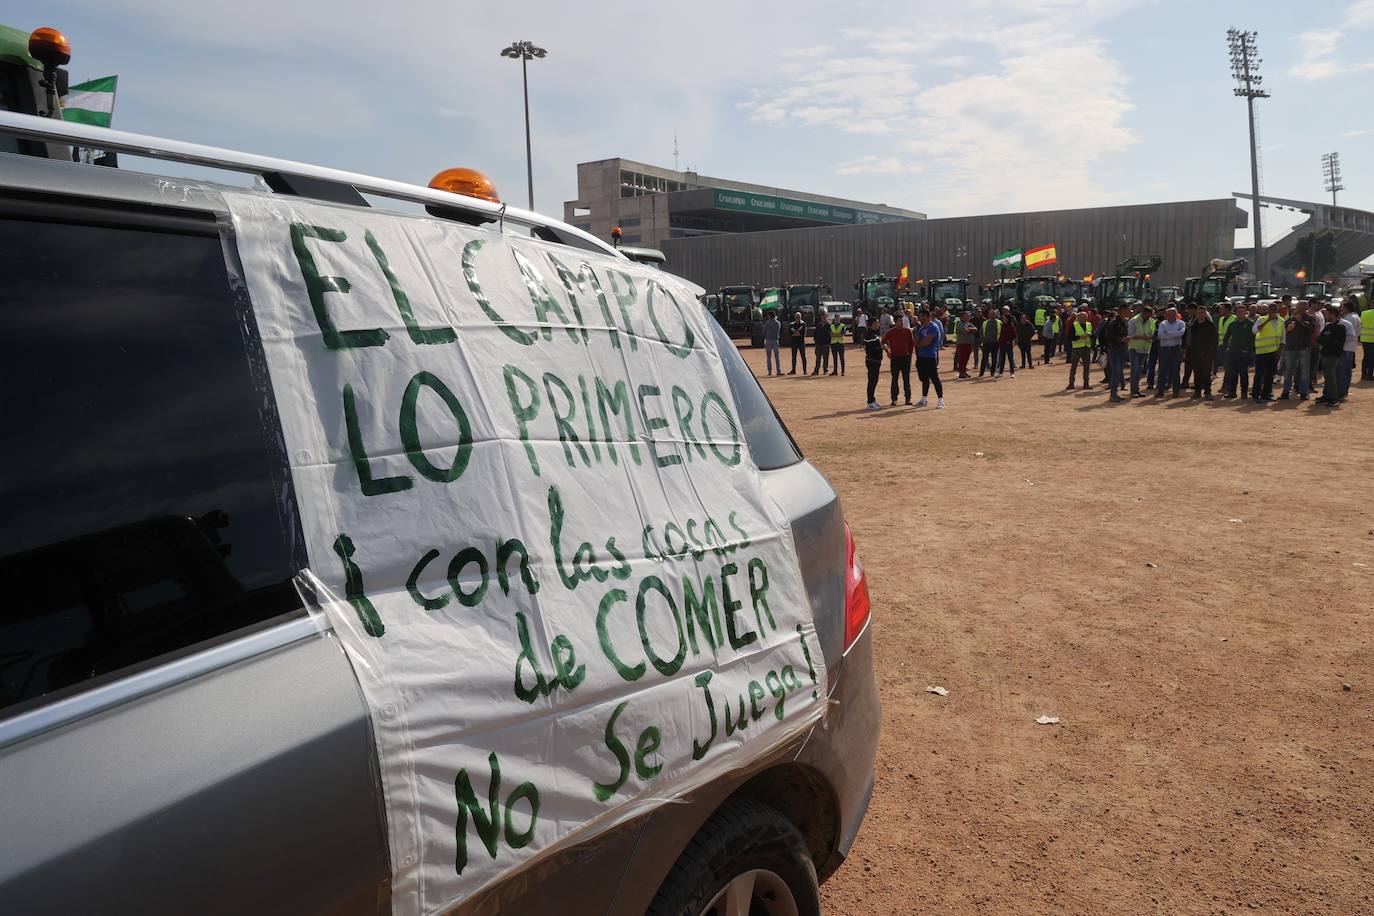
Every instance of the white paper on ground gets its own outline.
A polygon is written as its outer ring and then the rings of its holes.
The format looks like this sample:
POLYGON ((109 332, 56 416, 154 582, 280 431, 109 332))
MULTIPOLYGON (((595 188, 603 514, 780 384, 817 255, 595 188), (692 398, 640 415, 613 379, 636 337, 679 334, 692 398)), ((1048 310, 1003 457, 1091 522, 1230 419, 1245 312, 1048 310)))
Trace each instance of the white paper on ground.
POLYGON ((310 563, 301 585, 317 596, 352 662, 372 715, 389 829, 395 913, 439 912, 548 852, 676 797, 777 747, 814 723, 825 711, 826 675, 788 524, 749 455, 708 318, 684 283, 651 267, 449 222, 231 192, 225 194, 283 428, 310 563))

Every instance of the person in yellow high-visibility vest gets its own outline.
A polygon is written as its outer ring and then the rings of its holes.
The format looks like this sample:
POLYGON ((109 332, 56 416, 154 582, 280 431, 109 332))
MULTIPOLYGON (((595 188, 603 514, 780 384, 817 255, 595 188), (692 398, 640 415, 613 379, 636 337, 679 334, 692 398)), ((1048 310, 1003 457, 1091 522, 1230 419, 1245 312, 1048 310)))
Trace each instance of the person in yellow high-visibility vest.
POLYGON ((1147 379, 1147 365, 1154 338, 1156 323, 1153 317, 1153 308, 1140 302, 1138 313, 1128 323, 1129 346, 1131 397, 1145 397, 1141 386, 1142 379, 1147 379))
POLYGON ((1066 390, 1074 389, 1078 366, 1081 364, 1083 368, 1083 390, 1091 387, 1089 376, 1093 338, 1093 327, 1085 312, 1078 312, 1073 318, 1070 328, 1070 375, 1066 390))
POLYGON ((848 328, 837 314, 835 318, 830 324, 830 353, 832 368, 830 374, 843 376, 845 372, 845 336, 848 328))
POLYGON ((1374 302, 1366 302, 1365 307, 1360 313, 1360 332, 1359 339, 1363 352, 1361 368, 1361 380, 1374 380, 1374 302))
POLYGON ((1283 343, 1284 331, 1283 319, 1272 306, 1263 302, 1259 304, 1260 316, 1253 325, 1255 337, 1255 377, 1252 390, 1254 401, 1274 401, 1273 391, 1274 375, 1278 365, 1279 351, 1283 343))

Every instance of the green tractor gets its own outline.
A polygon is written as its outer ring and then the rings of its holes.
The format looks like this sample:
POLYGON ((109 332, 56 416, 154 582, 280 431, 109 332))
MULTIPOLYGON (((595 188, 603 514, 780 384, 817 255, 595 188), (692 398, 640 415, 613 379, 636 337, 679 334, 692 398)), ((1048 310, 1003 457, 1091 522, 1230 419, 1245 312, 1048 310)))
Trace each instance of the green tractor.
POLYGON ((1325 297, 1329 296, 1329 284, 1325 281, 1307 281, 1302 284, 1301 291, 1299 298, 1306 299, 1325 297))
MULTIPOLYGON (((1056 299, 1058 283, 1054 276, 1023 276, 1016 278, 1016 302, 1012 307, 1014 313, 1024 313, 1035 317, 1038 311, 1048 309, 1056 299)), ((1037 325, 1042 324, 1045 319, 1041 318, 1037 325)))
POLYGON ((783 325, 782 335, 784 342, 791 340, 790 322, 797 313, 801 314, 802 320, 808 328, 813 327, 818 315, 825 318, 825 310, 822 303, 830 294, 830 287, 820 284, 790 284, 783 288, 783 308, 779 315, 783 325))
POLYGON ((1055 282, 1055 300, 1062 302, 1070 299, 1076 306, 1083 298, 1090 298, 1090 283, 1085 280, 1072 280, 1061 277, 1055 282))
POLYGON ((853 303, 855 311, 863 311, 868 317, 876 317, 885 308, 895 313, 897 299, 896 278, 887 278, 884 274, 863 275, 854 285, 854 294, 853 303))
POLYGON ((1019 307, 1017 285, 1017 280, 1014 278, 995 281, 989 285, 988 291, 992 306, 999 311, 1004 307, 1015 309, 1019 307))
POLYGON ((961 278, 947 277, 927 281, 924 292, 924 300, 932 308, 943 305, 953 314, 960 314, 968 303, 968 292, 969 280, 966 276, 961 278))
POLYGON ((1171 301, 1175 302, 1183 300, 1183 291, 1181 287, 1175 286, 1161 286, 1150 290, 1144 301, 1148 304, 1157 308, 1166 306, 1171 301))
POLYGON ((1228 291, 1235 278, 1244 271, 1247 263, 1244 257, 1230 260, 1212 259, 1204 270, 1201 276, 1184 279, 1184 299, 1209 307, 1226 299, 1228 291))
POLYGON ((755 328, 762 324, 761 296, 759 289, 753 286, 737 285, 721 287, 719 291, 719 318, 728 335, 732 338, 753 337, 755 328))
POLYGON ((1094 286, 1092 299, 1094 308, 1100 314, 1114 310, 1123 303, 1133 305, 1141 299, 1145 290, 1147 277, 1164 263, 1159 255, 1135 255, 1125 259, 1117 265, 1113 274, 1101 277, 1094 286))

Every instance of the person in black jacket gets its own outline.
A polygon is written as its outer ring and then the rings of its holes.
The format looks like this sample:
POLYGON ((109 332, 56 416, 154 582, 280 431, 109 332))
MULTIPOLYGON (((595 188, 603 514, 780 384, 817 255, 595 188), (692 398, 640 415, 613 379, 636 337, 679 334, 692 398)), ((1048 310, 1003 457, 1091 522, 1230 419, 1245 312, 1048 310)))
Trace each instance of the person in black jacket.
POLYGON ((1193 399, 1204 398, 1212 401, 1212 366, 1216 356, 1219 343, 1217 327, 1206 308, 1199 306, 1188 329, 1186 344, 1187 356, 1193 375, 1193 399))
POLYGON ((1123 301, 1117 308, 1116 313, 1105 319, 1099 327, 1099 341, 1106 353, 1108 361, 1108 379, 1111 401, 1120 402, 1125 400, 1119 393, 1125 386, 1125 365, 1128 355, 1130 306, 1123 301))
POLYGON ((807 336, 807 327, 804 322, 801 312, 796 312, 792 321, 789 326, 790 336, 789 340, 791 351, 791 369, 789 375, 796 375, 798 355, 800 354, 802 366, 802 375, 807 374, 807 356, 806 352, 807 336))
POLYGON ((811 373, 813 376, 826 373, 829 365, 830 329, 828 319, 823 309, 817 309, 815 323, 811 330, 811 337, 813 344, 813 350, 814 368, 811 373))
POLYGON ((1020 368, 1024 369, 1035 368, 1032 354, 1032 342, 1037 329, 1028 313, 1022 311, 1017 320, 1017 341, 1020 354, 1020 368))
POLYGON ((1325 309, 1326 323, 1317 338, 1324 384, 1322 396, 1315 402, 1330 407, 1339 403, 1342 399, 1340 395, 1341 382, 1339 376, 1339 367, 1343 358, 1344 344, 1349 328, 1340 319, 1340 311, 1334 306, 1329 306, 1325 309))
POLYGON ((867 327, 858 330, 860 344, 864 349, 867 373, 866 406, 874 411, 882 406, 876 401, 876 389, 883 361, 884 349, 883 340, 879 332, 879 323, 877 318, 869 319, 867 327))

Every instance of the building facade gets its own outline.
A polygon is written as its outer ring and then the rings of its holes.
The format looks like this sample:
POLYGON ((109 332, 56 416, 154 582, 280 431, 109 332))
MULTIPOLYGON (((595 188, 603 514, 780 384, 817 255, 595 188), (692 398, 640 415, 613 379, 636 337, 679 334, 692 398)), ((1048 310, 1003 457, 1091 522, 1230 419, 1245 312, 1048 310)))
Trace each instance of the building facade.
POLYGON ((1225 199, 863 224, 836 225, 788 230, 670 238, 661 245, 667 257, 667 269, 710 290, 733 284, 773 285, 818 282, 831 286, 834 297, 849 300, 854 282, 863 274, 883 273, 895 277, 903 264, 910 264, 910 279, 964 275, 981 284, 997 279, 992 257, 1003 250, 1055 243, 1059 263, 1050 269, 1074 278, 1110 271, 1127 256, 1159 254, 1164 263, 1150 280, 1155 285, 1180 285, 1185 277, 1197 276, 1212 258, 1233 258, 1235 230, 1247 226, 1247 214, 1229 197, 1225 199))
POLYGON ((578 199, 564 202, 564 221, 606 240, 615 226, 621 227, 623 244, 660 248, 670 239, 813 227, 868 225, 925 219, 925 214, 904 209, 712 177, 616 158, 577 165, 578 199))

